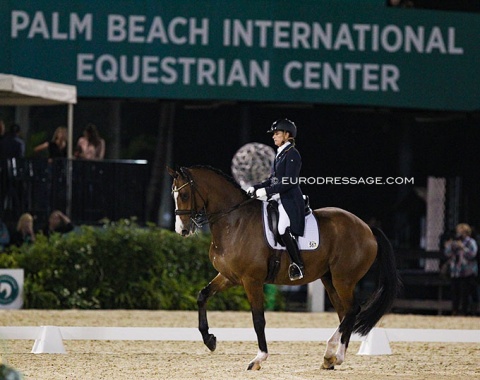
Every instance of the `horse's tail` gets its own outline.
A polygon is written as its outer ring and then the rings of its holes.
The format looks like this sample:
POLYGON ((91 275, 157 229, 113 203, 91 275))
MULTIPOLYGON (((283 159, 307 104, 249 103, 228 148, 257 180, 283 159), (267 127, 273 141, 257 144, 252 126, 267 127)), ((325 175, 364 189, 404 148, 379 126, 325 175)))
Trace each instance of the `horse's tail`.
POLYGON ((379 228, 371 227, 372 231, 377 241, 378 249, 377 258, 379 265, 379 278, 377 288, 366 303, 362 307, 356 318, 353 332, 359 333, 361 335, 367 335, 385 313, 387 313, 391 308, 400 288, 401 284, 400 278, 396 266, 395 258, 392 246, 390 242, 383 232, 379 228))

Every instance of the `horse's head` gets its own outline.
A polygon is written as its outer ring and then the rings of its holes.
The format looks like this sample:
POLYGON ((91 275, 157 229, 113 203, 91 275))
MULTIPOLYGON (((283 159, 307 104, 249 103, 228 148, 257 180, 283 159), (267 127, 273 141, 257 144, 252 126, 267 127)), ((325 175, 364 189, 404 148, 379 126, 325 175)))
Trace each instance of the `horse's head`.
POLYGON ((197 188, 191 173, 187 168, 181 168, 179 172, 167 167, 168 173, 173 177, 172 192, 175 202, 175 213, 176 217, 175 224, 175 231, 183 236, 188 236, 195 232, 196 228, 201 227, 205 222, 206 215, 205 212, 205 201, 197 188))

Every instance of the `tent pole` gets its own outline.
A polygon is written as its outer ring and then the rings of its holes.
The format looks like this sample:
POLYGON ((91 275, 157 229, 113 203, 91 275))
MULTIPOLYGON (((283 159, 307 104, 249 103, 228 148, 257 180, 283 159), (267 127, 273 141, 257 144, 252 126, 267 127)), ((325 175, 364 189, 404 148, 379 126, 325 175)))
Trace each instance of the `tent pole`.
POLYGON ((68 130, 67 128, 68 134, 68 150, 66 177, 66 215, 71 218, 72 206, 72 175, 73 143, 73 104, 69 102, 68 107, 68 130))

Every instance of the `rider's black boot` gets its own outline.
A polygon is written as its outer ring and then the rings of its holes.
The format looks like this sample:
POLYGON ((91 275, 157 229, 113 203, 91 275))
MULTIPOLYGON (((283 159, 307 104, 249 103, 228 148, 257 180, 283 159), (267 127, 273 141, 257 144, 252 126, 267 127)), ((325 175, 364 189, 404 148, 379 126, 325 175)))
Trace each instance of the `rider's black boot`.
POLYGON ((292 234, 289 228, 286 228, 285 234, 281 235, 282 240, 286 247, 289 255, 292 262, 289 267, 289 277, 291 281, 299 280, 304 277, 304 265, 300 255, 300 253, 296 239, 292 234))

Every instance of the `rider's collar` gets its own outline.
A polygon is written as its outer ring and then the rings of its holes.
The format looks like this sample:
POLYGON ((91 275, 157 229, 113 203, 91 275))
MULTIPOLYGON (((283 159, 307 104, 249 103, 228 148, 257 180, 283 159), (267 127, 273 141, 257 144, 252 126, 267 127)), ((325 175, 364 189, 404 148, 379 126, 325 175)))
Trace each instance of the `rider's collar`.
POLYGON ((276 156, 278 157, 280 153, 284 150, 289 146, 292 144, 288 141, 286 142, 277 149, 277 153, 276 156))

